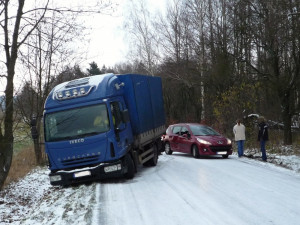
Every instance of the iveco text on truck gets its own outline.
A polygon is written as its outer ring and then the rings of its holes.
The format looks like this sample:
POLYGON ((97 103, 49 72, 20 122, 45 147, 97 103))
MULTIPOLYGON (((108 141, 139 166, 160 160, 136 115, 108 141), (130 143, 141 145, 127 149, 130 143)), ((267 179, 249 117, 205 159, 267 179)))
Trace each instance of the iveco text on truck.
POLYGON ((139 164, 156 166, 159 152, 162 147, 161 136, 165 130, 165 121, 161 79, 157 77, 134 74, 118 75, 106 74, 92 76, 74 80, 57 85, 50 93, 45 103, 44 114, 44 124, 45 150, 49 160, 50 180, 51 185, 67 185, 79 182, 117 176, 124 176, 128 178, 133 178, 139 164))

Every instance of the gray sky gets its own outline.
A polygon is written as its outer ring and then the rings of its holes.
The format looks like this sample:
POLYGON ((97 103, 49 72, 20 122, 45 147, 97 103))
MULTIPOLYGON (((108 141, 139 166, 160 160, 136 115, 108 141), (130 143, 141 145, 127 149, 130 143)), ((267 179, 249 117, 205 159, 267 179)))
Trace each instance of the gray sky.
MULTIPOLYGON (((83 51, 86 53, 81 55, 81 59, 78 63, 74 61, 74 64, 79 64, 83 71, 89 67, 89 63, 96 62, 100 68, 104 65, 107 67, 111 67, 118 63, 127 61, 126 57, 128 50, 128 45, 125 38, 125 32, 123 28, 124 24, 124 20, 128 14, 128 4, 129 6, 131 1, 135 3, 141 0, 111 0, 119 5, 115 8, 114 13, 109 15, 102 14, 94 15, 84 18, 83 22, 86 27, 90 28, 90 35, 86 38, 90 41, 88 42, 77 41, 75 46, 79 51, 83 51)), ((97 2, 99 0, 71 0, 62 2, 58 0, 58 4, 73 6, 80 5, 93 5, 93 2, 97 2)), ((151 11, 152 10, 162 9, 165 6, 165 2, 170 0, 145 0, 151 11)), ((16 73, 14 81, 16 91, 18 91, 24 82, 23 75, 20 77, 23 70, 16 68, 16 73)), ((6 84, 6 79, 0 79, 0 94, 3 94, 6 84)), ((26 2, 28 7, 30 7, 30 0, 26 2)))
MULTIPOLYGON (((113 66, 117 63, 126 61, 126 55, 128 51, 128 45, 125 39, 125 33, 123 29, 124 19, 126 18, 128 7, 131 1, 136 2, 140 0, 115 0, 119 5, 116 11, 113 15, 96 15, 88 22, 93 29, 91 36, 90 35, 91 40, 89 44, 85 63, 87 66, 89 62, 95 61, 101 68, 105 63, 106 67, 113 66)), ((162 9, 165 5, 165 0, 146 0, 149 7, 151 7, 151 10, 162 9)))

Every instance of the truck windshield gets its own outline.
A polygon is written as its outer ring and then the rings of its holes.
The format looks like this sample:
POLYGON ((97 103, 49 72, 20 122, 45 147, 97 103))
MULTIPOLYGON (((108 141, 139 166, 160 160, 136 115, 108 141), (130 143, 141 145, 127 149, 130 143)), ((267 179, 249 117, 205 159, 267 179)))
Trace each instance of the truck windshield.
POLYGON ((47 114, 45 116, 45 140, 48 142, 67 140, 85 137, 94 135, 108 131, 110 128, 106 104, 99 104, 90 106, 73 109, 64 111, 47 114))

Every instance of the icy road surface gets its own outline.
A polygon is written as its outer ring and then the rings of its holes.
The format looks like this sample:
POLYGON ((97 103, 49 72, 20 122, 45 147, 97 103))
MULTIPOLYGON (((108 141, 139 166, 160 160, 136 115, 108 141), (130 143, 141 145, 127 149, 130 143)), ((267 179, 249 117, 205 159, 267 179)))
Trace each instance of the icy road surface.
POLYGON ((15 208, 13 203, 8 203, 10 198, 8 194, 2 201, 2 209, 8 210, 2 220, 0 214, 0 224, 18 224, 61 225, 65 224, 124 225, 230 225, 300 225, 300 177, 298 173, 266 163, 245 158, 240 159, 235 156, 230 156, 228 160, 217 157, 195 159, 188 155, 176 153, 170 156, 164 154, 159 157, 159 161, 157 167, 141 167, 133 180, 118 179, 79 185, 70 188, 52 187, 48 184, 48 172, 44 169, 27 177, 29 181, 26 186, 26 179, 19 184, 14 192, 26 191, 25 201, 31 201, 30 206, 15 208), (10 211, 6 208, 10 206, 10 211))
POLYGON ((170 156, 164 155, 160 157, 159 164, 153 168, 146 168, 140 171, 132 181, 126 181, 115 183, 108 182, 100 184, 96 187, 96 195, 97 203, 94 212, 93 224, 126 224, 130 225, 178 224, 229 225, 287 224, 285 225, 300 224, 300 181, 299 176, 295 176, 273 167, 265 163, 247 159, 232 157, 228 159, 216 158, 201 158, 196 160, 190 156, 182 154, 174 154, 170 156))

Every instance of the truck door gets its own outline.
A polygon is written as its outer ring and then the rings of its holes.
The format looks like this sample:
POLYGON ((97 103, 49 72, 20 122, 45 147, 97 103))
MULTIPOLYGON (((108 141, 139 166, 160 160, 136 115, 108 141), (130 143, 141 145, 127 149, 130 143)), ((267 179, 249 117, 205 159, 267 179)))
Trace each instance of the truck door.
POLYGON ((110 103, 110 107, 112 116, 111 118, 113 126, 115 133, 114 148, 115 154, 119 157, 123 156, 126 152, 128 146, 128 142, 130 138, 131 140, 130 134, 131 134, 128 127, 126 125, 122 120, 122 116, 121 111, 123 110, 123 106, 121 102, 119 101, 114 101, 110 103))

